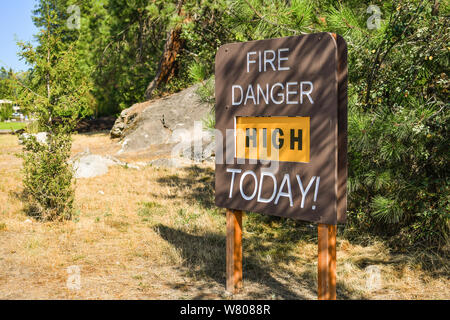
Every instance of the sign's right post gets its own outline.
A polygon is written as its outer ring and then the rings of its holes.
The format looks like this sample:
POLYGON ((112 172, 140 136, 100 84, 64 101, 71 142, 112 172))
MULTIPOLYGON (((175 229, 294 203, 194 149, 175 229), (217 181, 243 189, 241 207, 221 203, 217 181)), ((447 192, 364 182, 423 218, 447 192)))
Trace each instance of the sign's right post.
MULTIPOLYGON (((347 48, 345 42, 342 37, 338 37, 336 34, 332 34, 337 43, 337 73, 338 95, 338 126, 337 171, 337 184, 336 188, 337 194, 337 203, 338 215, 344 215, 346 210, 346 190, 347 168, 347 82, 348 73, 347 68, 347 48)), ((336 241, 337 225, 318 224, 318 300, 336 300, 336 241)))
POLYGON ((336 300, 336 225, 319 224, 318 227, 318 300, 336 300))

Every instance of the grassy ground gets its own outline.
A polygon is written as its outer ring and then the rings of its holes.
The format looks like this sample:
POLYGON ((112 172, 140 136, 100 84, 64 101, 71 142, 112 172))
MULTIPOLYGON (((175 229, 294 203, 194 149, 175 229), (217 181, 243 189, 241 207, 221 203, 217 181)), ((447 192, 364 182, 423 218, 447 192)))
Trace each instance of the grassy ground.
MULTIPOLYGON (((76 184, 76 214, 73 221, 57 223, 28 222, 17 196, 21 189, 20 170, 21 162, 15 155, 20 149, 15 136, 0 134, 0 299, 244 299, 316 299, 317 239, 316 226, 257 214, 247 214, 244 218, 244 289, 238 295, 228 296, 225 292, 225 218, 223 210, 215 208, 213 198, 213 168, 209 166, 194 166, 182 169, 159 169, 148 167, 138 171, 130 168, 114 167, 106 175, 89 179, 79 179, 76 184), (74 265, 81 269, 81 290, 69 290, 66 284, 69 275, 67 268, 74 265)), ((338 235, 337 291, 339 299, 450 299, 449 273, 445 263, 432 270, 423 270, 417 253, 393 254, 381 241, 370 239, 364 244, 348 241, 338 235)), ((75 135, 73 152, 79 152, 88 147, 94 153, 107 154, 118 150, 118 146, 112 143, 106 134, 75 135)))
POLYGON ((26 123, 20 122, 0 122, 0 130, 18 130, 26 127, 26 123))

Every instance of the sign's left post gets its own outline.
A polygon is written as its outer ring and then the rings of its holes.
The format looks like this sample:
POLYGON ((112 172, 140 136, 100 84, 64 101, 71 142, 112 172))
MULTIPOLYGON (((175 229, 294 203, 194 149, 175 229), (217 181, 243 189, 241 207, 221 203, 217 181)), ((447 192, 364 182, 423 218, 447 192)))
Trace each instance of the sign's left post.
POLYGON ((227 231, 226 238, 226 290, 231 293, 235 293, 242 288, 242 211, 238 210, 227 209, 226 216, 227 231))

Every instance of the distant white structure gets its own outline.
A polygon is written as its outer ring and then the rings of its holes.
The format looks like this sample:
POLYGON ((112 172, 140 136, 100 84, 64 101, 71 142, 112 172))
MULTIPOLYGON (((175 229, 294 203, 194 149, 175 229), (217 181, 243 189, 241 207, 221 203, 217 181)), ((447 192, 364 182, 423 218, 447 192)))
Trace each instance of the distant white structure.
MULTIPOLYGON (((24 133, 19 136, 24 139, 28 139, 31 137, 29 136, 34 136, 39 143, 42 144, 47 144, 48 134, 47 132, 38 132, 40 133, 32 134, 24 133)), ((20 139, 19 138, 19 143, 22 144, 22 140, 20 139)))
POLYGON ((12 117, 15 118, 19 118, 21 122, 22 121, 26 118, 25 117, 20 111, 20 107, 17 105, 12 102, 14 101, 8 100, 0 100, 0 106, 1 108, 1 104, 13 104, 13 112, 12 117))

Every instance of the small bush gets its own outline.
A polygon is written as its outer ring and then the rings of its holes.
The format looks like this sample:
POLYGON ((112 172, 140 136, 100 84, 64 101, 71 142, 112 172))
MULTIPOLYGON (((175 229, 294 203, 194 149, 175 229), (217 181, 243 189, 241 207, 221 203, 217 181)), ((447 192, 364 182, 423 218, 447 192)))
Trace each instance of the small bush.
POLYGON ((22 156, 24 160, 23 168, 24 178, 23 177, 25 204, 25 209, 28 214, 37 218, 45 220, 60 220, 71 219, 73 211, 74 189, 72 185, 73 175, 72 167, 68 162, 70 156, 71 142, 71 136, 64 133, 56 133, 47 135, 47 142, 39 142, 35 136, 31 135, 21 138, 25 150, 22 156))
POLYGON ((42 32, 37 36, 39 45, 35 48, 29 43, 18 43, 22 50, 21 55, 34 69, 23 81, 27 85, 19 85, 18 96, 20 104, 26 112, 36 119, 35 123, 27 128, 28 134, 22 136, 23 151, 21 155, 23 159, 23 190, 25 210, 30 215, 43 220, 63 220, 72 218, 74 198, 73 170, 69 160, 72 142, 71 133, 79 119, 90 115, 93 111, 88 108, 91 89, 91 84, 87 77, 77 69, 79 58, 76 41, 68 46, 61 46, 61 39, 66 32, 65 25, 60 23, 56 12, 48 1, 41 1, 36 11, 37 19, 41 20, 42 32), (30 131, 46 132, 46 141, 39 141, 30 131))
POLYGON ((5 121, 10 119, 13 113, 13 109, 12 104, 0 104, 0 121, 5 121))
POLYGON ((200 101, 208 103, 212 105, 214 105, 215 101, 215 81, 214 77, 212 77, 207 80, 203 82, 196 92, 200 99, 200 101))

